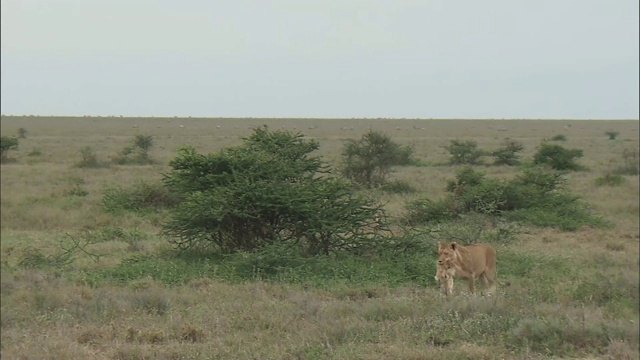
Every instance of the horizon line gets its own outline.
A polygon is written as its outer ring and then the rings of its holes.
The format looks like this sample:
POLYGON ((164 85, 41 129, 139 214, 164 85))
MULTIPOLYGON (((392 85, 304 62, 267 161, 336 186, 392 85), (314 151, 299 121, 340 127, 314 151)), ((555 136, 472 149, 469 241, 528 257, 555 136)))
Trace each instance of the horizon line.
POLYGON ((499 118, 465 118, 461 117, 441 118, 429 117, 431 118, 421 117, 259 117, 221 116, 195 116, 191 115, 187 116, 143 115, 60 115, 6 114, 0 114, 1 117, 37 117, 60 118, 122 118, 120 119, 135 118, 182 119, 230 119, 245 120, 249 119, 264 120, 498 120, 502 121, 541 120, 585 121, 640 121, 640 118, 545 118, 509 118, 505 117, 499 118))

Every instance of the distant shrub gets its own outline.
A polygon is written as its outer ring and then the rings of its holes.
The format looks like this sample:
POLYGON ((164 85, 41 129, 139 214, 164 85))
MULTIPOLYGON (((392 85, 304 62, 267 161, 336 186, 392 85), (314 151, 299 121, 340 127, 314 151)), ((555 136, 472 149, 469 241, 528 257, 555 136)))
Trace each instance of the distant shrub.
POLYGON ((553 141, 566 141, 567 139, 565 135, 563 134, 559 134, 554 136, 550 139, 553 141))
POLYGON ((107 164, 99 162, 96 154, 94 149, 90 146, 85 146, 80 149, 81 160, 76 164, 77 167, 84 168, 96 168, 103 167, 107 166, 107 164))
POLYGON ((28 133, 26 129, 21 127, 21 128, 18 129, 18 138, 23 138, 23 139, 27 137, 27 133, 28 133))
POLYGON ((132 145, 124 148, 113 158, 113 162, 120 165, 126 165, 135 164, 139 165, 152 164, 153 161, 149 153, 153 145, 153 137, 150 135, 145 135, 139 134, 134 137, 132 145))
POLYGON ((482 150, 478 149, 477 142, 471 140, 463 141, 455 139, 457 140, 451 140, 450 145, 443 146, 450 154, 449 164, 454 165, 476 165, 481 163, 481 159, 485 154, 482 150))
POLYGON ((614 131, 608 131, 604 133, 609 136, 609 140, 614 140, 618 137, 619 133, 620 132, 614 131))
POLYGON ((610 173, 608 173, 603 176, 595 179, 595 184, 598 186, 605 186, 603 185, 612 186, 619 186, 625 183, 625 179, 623 176, 619 175, 613 175, 610 173))
POLYGON ((533 162, 536 165, 546 165, 557 170, 583 170, 582 166, 576 163, 576 160, 583 156, 583 151, 579 149, 567 149, 559 145, 542 142, 537 151, 534 155, 533 162))
POLYGON ((409 165, 413 163, 413 148, 410 146, 402 146, 392 141, 391 137, 385 134, 374 131, 370 131, 361 136, 360 140, 354 140, 350 139, 345 142, 342 152, 342 162, 341 171, 343 176, 355 182, 368 188, 380 186, 386 182, 393 166, 409 165))
POLYGON ((503 143, 503 147, 500 148, 492 152, 491 154, 494 158, 494 165, 501 165, 514 166, 520 163, 518 153, 524 149, 524 146, 520 143, 516 141, 506 138, 503 143))

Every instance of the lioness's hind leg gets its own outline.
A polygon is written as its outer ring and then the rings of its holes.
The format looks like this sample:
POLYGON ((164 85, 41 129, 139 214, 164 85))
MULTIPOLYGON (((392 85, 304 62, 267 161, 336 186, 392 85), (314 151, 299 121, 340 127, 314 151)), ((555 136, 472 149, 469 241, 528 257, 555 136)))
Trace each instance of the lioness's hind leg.
POLYGON ((483 281, 486 287, 486 289, 487 295, 491 295, 495 293, 496 287, 496 280, 495 271, 490 271, 492 272, 485 272, 483 275, 483 281))

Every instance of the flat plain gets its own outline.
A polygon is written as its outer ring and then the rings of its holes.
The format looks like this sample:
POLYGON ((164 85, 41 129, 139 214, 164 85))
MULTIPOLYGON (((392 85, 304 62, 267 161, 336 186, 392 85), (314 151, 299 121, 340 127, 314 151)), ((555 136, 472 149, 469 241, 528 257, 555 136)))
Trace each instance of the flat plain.
MULTIPOLYGON (((639 146, 638 120, 440 120, 418 119, 260 119, 1 116, 1 136, 16 136, 21 128, 27 132, 1 168, 1 350, 3 359, 545 359, 550 358, 635 359, 639 358, 639 176, 626 174, 616 186, 598 185, 596 180, 610 176, 639 146), (417 254, 420 279, 385 281, 384 259, 366 259, 373 277, 364 265, 358 268, 363 274, 317 283, 286 277, 265 279, 259 275, 229 279, 215 259, 191 261, 177 256, 160 231, 167 214, 115 214, 103 210, 104 188, 133 186, 140 181, 159 183, 179 148, 188 144, 204 154, 240 144, 258 126, 299 133, 320 143, 318 154, 327 164, 338 165, 345 139, 356 139, 369 130, 383 132, 402 145, 411 145, 422 165, 397 167, 391 178, 405 181, 417 190, 411 194, 379 194, 391 218, 402 218, 406 203, 417 198, 439 199, 445 195, 446 180, 453 178, 460 167, 447 165, 448 153, 443 147, 453 139, 474 140, 481 149, 493 150, 507 138, 523 143, 522 160, 529 161, 542 141, 564 134, 563 147, 582 149, 584 170, 567 173, 567 188, 611 224, 607 228, 585 227, 569 232, 551 228, 522 227, 509 243, 498 245, 498 271, 503 283, 495 297, 467 296, 462 282, 456 282, 456 294, 444 298, 433 280, 435 266, 433 253, 417 254), (139 134, 153 136, 152 165, 116 165, 111 160, 139 134), (91 147, 102 167, 78 168, 82 148, 91 147), (68 260, 61 255, 77 240, 90 239, 85 248, 68 260), (606 132, 618 132, 617 139, 610 139, 606 132)), ((481 166, 476 167, 490 177, 509 178, 516 175, 517 167, 481 166)))

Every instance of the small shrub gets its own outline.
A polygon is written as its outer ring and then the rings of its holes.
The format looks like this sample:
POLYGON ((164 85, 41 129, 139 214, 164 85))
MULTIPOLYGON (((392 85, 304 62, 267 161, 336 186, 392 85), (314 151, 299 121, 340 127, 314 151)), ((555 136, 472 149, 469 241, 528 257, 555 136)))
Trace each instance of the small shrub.
POLYGON ((496 150, 491 153, 494 158, 494 165, 499 165, 514 166, 519 164, 519 157, 518 153, 524 149, 524 147, 521 143, 508 139, 504 140, 503 147, 496 150))
POLYGON ((392 141, 388 135, 379 132, 369 131, 362 136, 360 140, 347 140, 342 151, 342 162, 341 171, 343 176, 355 182, 368 188, 376 187, 385 183, 390 172, 393 166, 398 166, 409 165, 413 163, 413 148, 410 146, 402 146, 392 141))
POLYGON ((609 140, 614 140, 618 137, 619 133, 620 132, 614 131, 608 131, 604 133, 609 136, 609 140))
POLYGON ((477 142, 471 140, 463 141, 455 139, 457 140, 452 140, 448 146, 443 146, 450 154, 449 164, 454 165, 460 165, 464 164, 471 165, 476 165, 481 163, 481 159, 485 154, 482 150, 478 149, 477 142))
POLYGON ((26 129, 21 127, 21 128, 18 129, 18 138, 22 138, 23 139, 27 137, 27 133, 28 133, 26 129))
POLYGON ((427 199, 420 199, 408 203, 404 217, 403 222, 410 226, 414 226, 420 224, 435 222, 436 223, 445 222, 454 219, 457 215, 454 208, 453 201, 442 200, 440 201, 434 201, 427 199))
POLYGON ((84 168, 96 168, 102 165, 98 162, 96 154, 94 150, 91 146, 85 146, 80 149, 81 159, 76 165, 77 167, 84 168))
POLYGON ((554 136, 550 139, 553 141, 566 141, 567 139, 565 135, 563 134, 559 134, 554 136))
POLYGON ((149 152, 153 145, 153 137, 150 135, 143 135, 139 134, 134 137, 132 145, 124 148, 112 159, 114 163, 121 165, 134 164, 143 165, 154 163, 150 156, 149 152))
POLYGON ((625 183, 625 179, 623 176, 619 175, 613 175, 610 173, 608 173, 603 176, 595 179, 595 184, 598 186, 605 186, 603 185, 612 186, 619 186, 625 183))
POLYGON ((556 170, 583 170, 582 166, 576 163, 576 160, 583 156, 583 151, 579 149, 567 149, 559 145, 543 142, 539 147, 537 152, 534 154, 533 163, 536 165, 547 165, 556 170))

